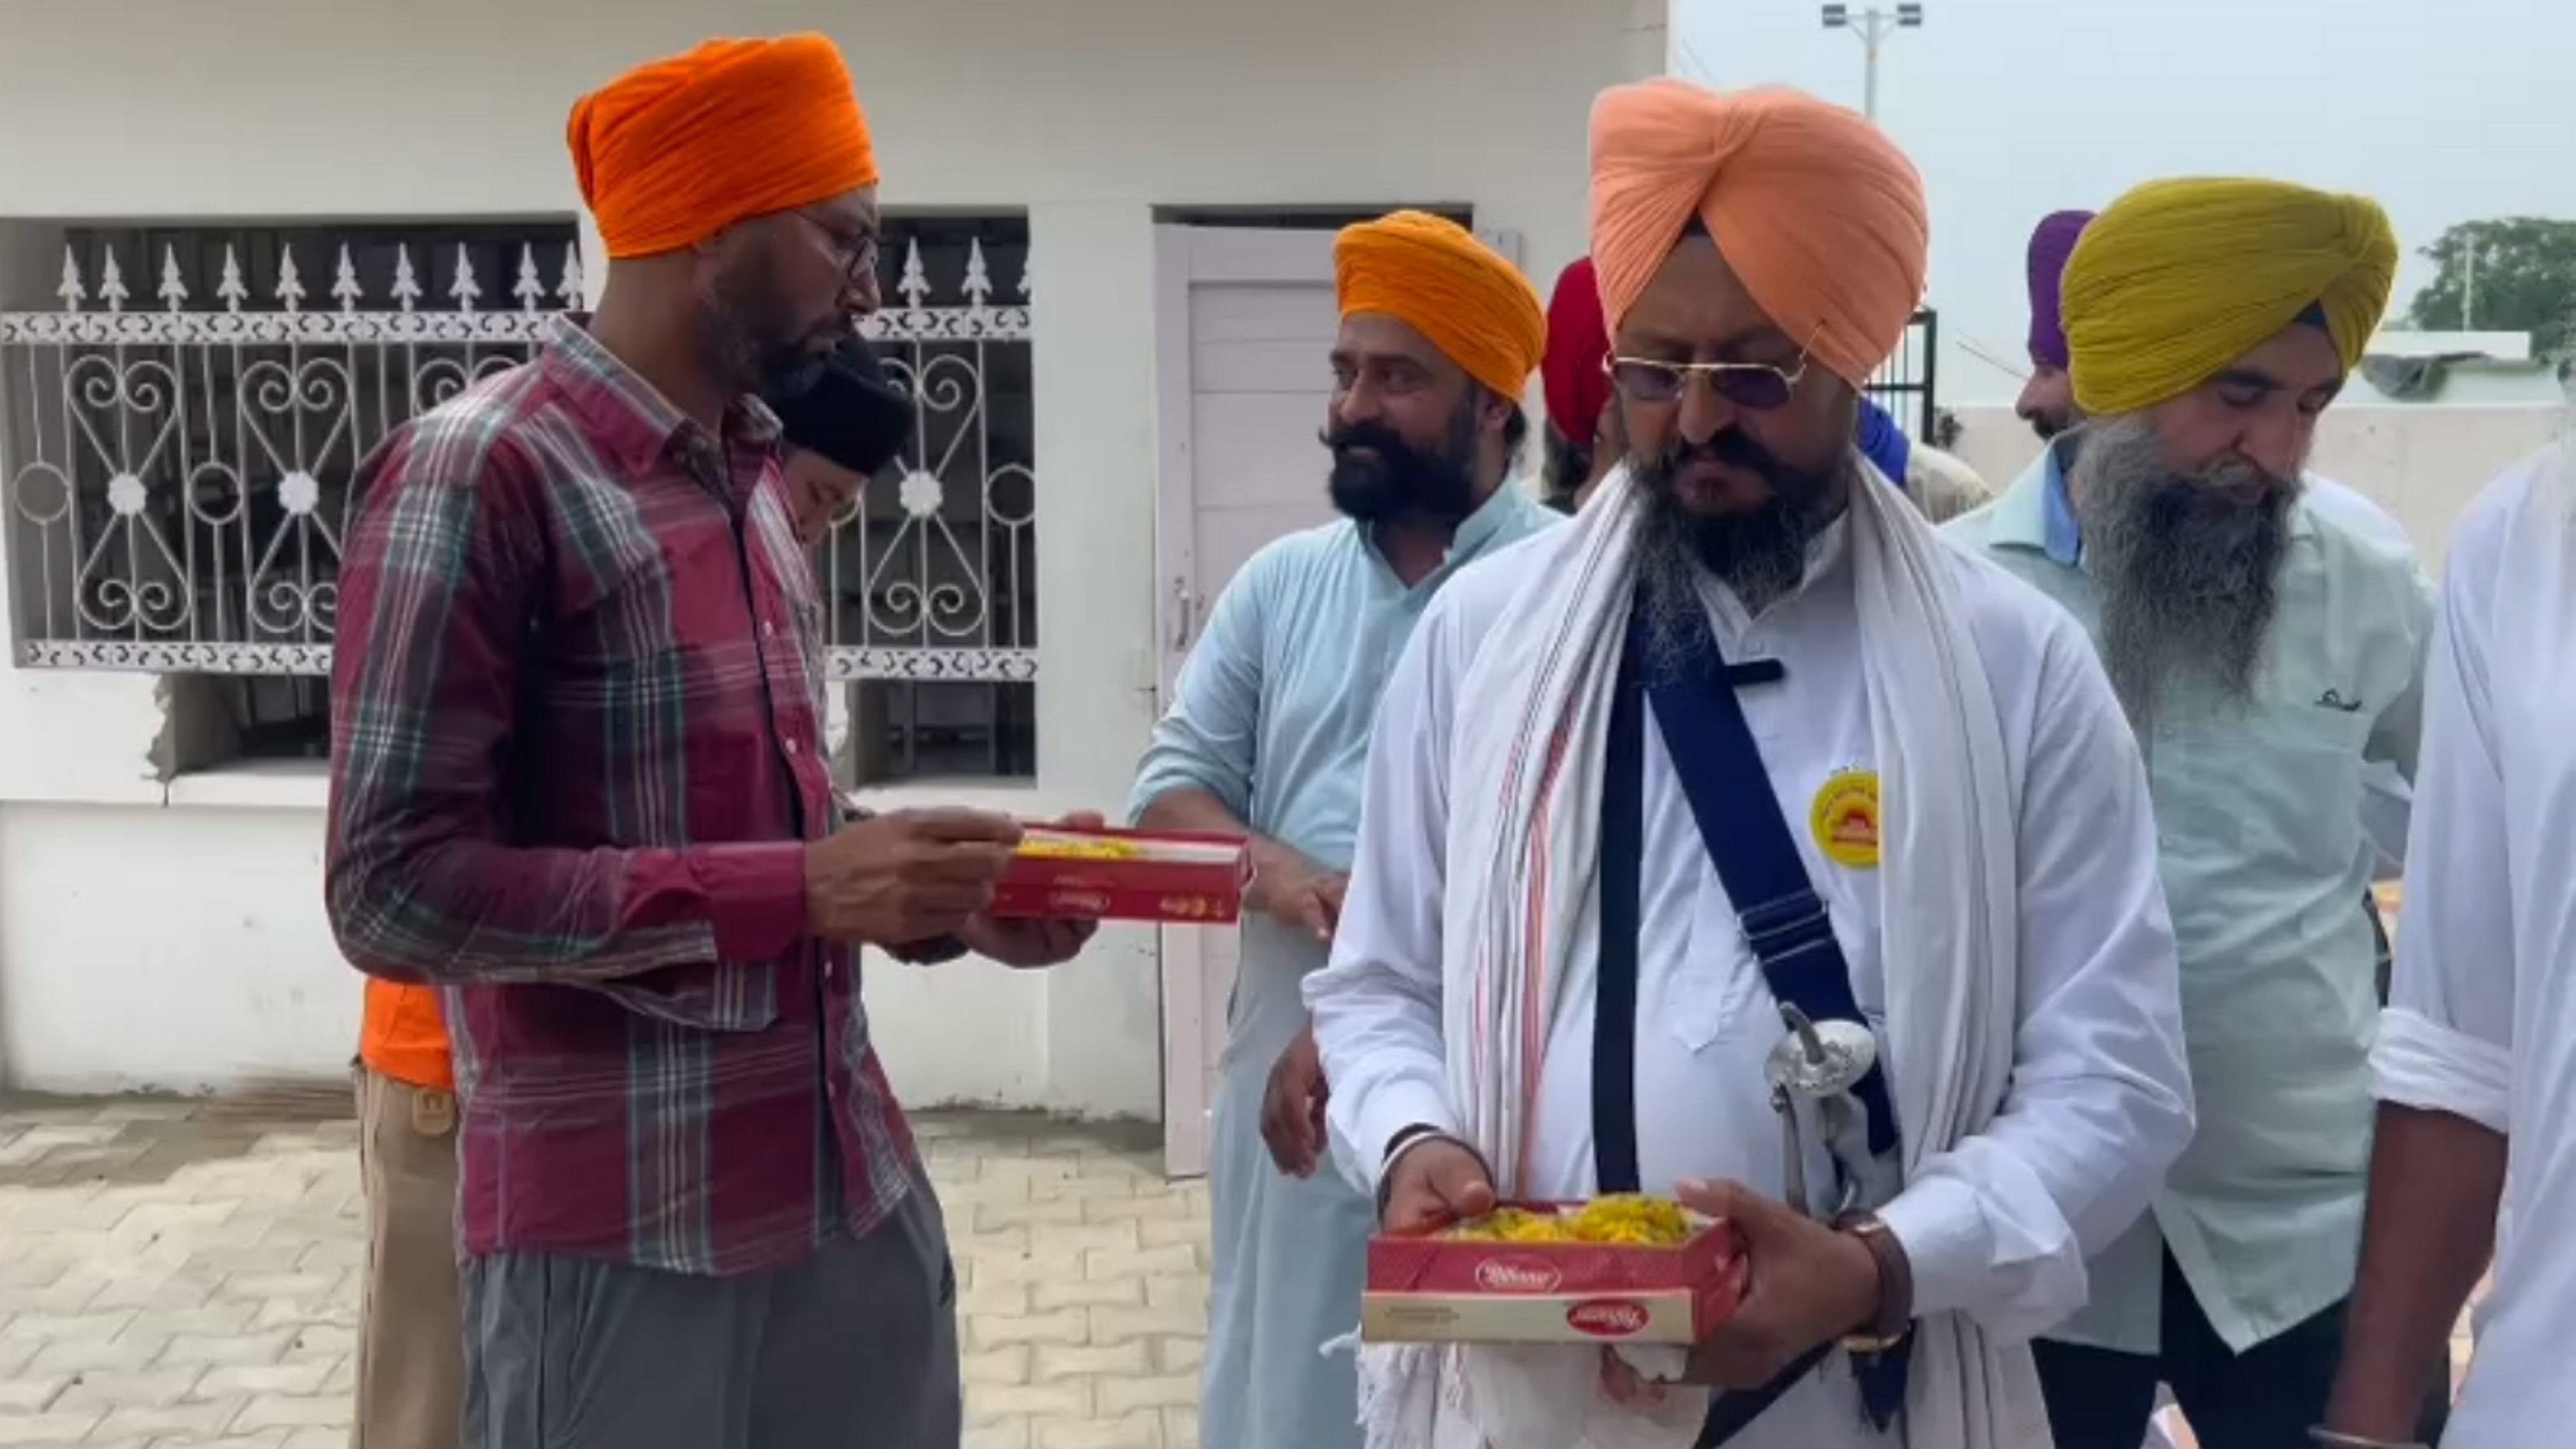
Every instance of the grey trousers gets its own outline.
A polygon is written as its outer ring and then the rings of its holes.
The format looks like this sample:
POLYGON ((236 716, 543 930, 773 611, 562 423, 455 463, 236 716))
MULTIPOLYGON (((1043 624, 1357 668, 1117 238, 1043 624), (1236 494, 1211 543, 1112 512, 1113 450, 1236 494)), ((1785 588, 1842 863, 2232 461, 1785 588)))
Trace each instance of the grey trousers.
POLYGON ((463 1267, 467 1449, 959 1449, 962 1432, 954 1279, 938 1204, 928 1182, 917 1179, 903 1206, 862 1239, 837 1239, 794 1267, 744 1278, 714 1278, 542 1254, 500 1253, 469 1259, 463 1267))

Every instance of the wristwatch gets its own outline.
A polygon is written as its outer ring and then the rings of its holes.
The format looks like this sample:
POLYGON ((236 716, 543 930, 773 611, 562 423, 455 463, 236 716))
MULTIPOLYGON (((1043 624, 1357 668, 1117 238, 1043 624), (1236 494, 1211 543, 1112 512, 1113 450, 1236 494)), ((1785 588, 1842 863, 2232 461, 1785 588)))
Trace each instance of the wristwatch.
POLYGON ((1912 1328, 1913 1289, 1909 1259, 1887 1226, 1875 1214, 1855 1213, 1836 1220, 1835 1228, 1856 1238, 1869 1250, 1878 1271, 1878 1312, 1871 1322, 1839 1340, 1846 1352, 1864 1355, 1884 1352, 1902 1343, 1912 1328))

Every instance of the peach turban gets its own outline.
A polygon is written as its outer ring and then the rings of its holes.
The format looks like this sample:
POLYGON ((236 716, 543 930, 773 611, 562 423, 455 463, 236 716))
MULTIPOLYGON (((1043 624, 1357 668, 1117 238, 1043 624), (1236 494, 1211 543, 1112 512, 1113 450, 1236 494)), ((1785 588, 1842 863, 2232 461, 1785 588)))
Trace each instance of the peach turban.
POLYGON ((2381 320, 2393 286, 2399 251, 2389 218, 2374 201, 2264 179, 2174 179, 2146 183, 2124 194, 2084 229, 2067 265, 2060 289, 2075 401, 2084 412, 2102 417, 2140 410, 2189 391, 2315 307, 2348 370, 2356 365, 2381 320))
POLYGON ((1591 117, 1591 246, 1609 327, 1615 332, 1696 215, 1756 303, 1819 364, 1858 388, 1894 353, 1925 290, 1929 219, 1918 173, 1888 138, 1857 113, 1778 86, 1722 94, 1673 78, 1610 88, 1597 99, 1591 117))
POLYGON ((1453 222, 1418 211, 1399 211, 1377 220, 1344 228, 1336 238, 1334 253, 1340 314, 1383 313, 1411 325, 1482 385, 1506 399, 1517 399, 1546 352, 1545 317, 1535 289, 1510 262, 1453 222))
POLYGON ((649 255, 688 246, 746 218, 811 204, 878 181, 870 136, 847 69, 834 43, 818 33, 774 39, 712 39, 685 54, 641 65, 575 103, 566 133, 581 189, 612 259, 649 255))

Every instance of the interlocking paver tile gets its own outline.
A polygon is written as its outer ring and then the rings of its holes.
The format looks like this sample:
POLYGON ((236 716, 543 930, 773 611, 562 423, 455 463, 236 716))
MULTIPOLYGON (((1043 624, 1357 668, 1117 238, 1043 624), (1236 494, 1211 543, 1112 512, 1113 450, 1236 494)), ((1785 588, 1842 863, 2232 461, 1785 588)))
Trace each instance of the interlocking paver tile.
MULTIPOLYGON (((0 1449, 37 1445, 100 1449, 339 1449, 348 1439, 358 1284, 364 1251, 352 1123, 224 1103, 117 1100, 75 1102, 0 1100, 0 1449)), ((947 1215, 958 1272, 969 1449, 1197 1449, 1196 1378, 1202 1358, 1208 1234, 1204 1185, 1164 1182, 1151 1133, 985 1113, 926 1113, 916 1127, 947 1215)))
POLYGON ((104 1415, 96 1411, 69 1413, 47 1411, 23 1415, 0 1412, 0 1445, 13 1449, 23 1446, 78 1444, 97 1426, 104 1415))

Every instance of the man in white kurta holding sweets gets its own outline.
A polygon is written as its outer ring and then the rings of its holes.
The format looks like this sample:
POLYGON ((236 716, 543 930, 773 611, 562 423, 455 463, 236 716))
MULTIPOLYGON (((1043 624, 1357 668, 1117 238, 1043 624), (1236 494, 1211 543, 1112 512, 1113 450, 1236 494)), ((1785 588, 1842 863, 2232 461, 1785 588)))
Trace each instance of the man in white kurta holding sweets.
POLYGON ((1605 93, 1592 116, 1592 235, 1629 458, 1577 520, 1468 569, 1432 604, 1387 691, 1369 758, 1361 841, 1331 964, 1307 983, 1343 1164, 1377 1192, 1385 1231, 1421 1231, 1511 1199, 1570 1199, 1621 1188, 1670 1193, 1737 1228, 1749 1257, 1749 1290, 1735 1316, 1687 1354, 1610 1356, 1598 1348, 1374 1345, 1363 1350, 1360 1409, 1372 1446, 2018 1449, 2050 1442, 2027 1340, 2084 1301, 2086 1260, 2135 1221, 2193 1126, 2173 947, 2136 743, 2079 626, 2030 588, 1945 543, 1853 450, 1855 393, 1896 347, 1921 294, 1928 238, 1920 180, 1900 152, 1857 114, 1777 88, 1723 95, 1666 79, 1605 93), (1769 1071, 1792 1010, 1849 1050, 1836 1112, 1774 1116, 1769 1071))

